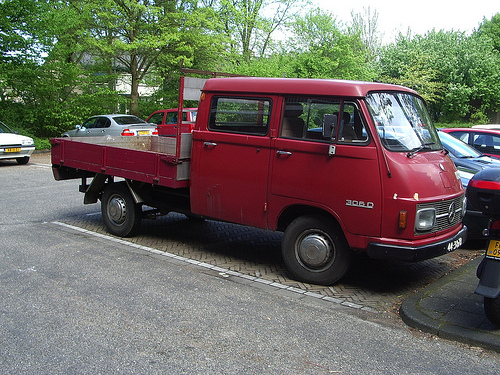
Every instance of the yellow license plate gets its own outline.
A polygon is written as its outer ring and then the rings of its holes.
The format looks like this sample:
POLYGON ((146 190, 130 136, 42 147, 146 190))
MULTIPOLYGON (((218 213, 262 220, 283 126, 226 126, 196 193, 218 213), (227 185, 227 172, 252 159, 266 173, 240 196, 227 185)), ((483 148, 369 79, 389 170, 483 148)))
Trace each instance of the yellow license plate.
POLYGON ((21 152, 21 148, 6 148, 5 151, 7 153, 12 153, 21 152))
POLYGON ((486 254, 486 256, 493 258, 500 259, 500 240, 490 240, 486 254))
POLYGON ((150 133, 150 131, 144 130, 142 131, 138 131, 138 134, 141 135, 149 135, 150 133))

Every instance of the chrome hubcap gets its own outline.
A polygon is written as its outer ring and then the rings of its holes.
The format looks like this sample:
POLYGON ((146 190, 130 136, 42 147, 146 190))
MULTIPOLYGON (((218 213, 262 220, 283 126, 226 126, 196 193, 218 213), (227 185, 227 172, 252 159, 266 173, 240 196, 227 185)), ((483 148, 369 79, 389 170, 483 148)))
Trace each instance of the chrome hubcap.
POLYGON ((317 233, 316 233, 305 236, 298 246, 298 255, 302 263, 307 266, 313 268, 319 268, 330 262, 332 260, 333 250, 330 242, 327 237, 317 233))

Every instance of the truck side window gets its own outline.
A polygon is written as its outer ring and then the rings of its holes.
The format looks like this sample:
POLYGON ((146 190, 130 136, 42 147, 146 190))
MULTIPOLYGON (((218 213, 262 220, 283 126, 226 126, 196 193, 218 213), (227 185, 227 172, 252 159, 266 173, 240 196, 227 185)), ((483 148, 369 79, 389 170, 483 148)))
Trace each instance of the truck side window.
POLYGON ((270 99, 256 98, 215 97, 213 97, 211 105, 211 110, 208 130, 247 134, 264 135, 268 133, 271 114, 272 103, 270 99))
POLYGON ((357 107, 354 103, 344 102, 342 113, 340 117, 340 122, 338 136, 338 142, 341 143, 356 144, 365 143, 369 141, 368 133, 365 127, 361 117, 360 112, 357 107))
POLYGON ((305 98, 286 98, 281 131, 281 137, 288 138, 301 138, 311 140, 316 140, 330 142, 330 138, 324 137, 322 132, 324 124, 328 124, 333 127, 333 134, 335 134, 335 128, 337 124, 332 124, 331 118, 337 118, 340 111, 340 101, 305 98))

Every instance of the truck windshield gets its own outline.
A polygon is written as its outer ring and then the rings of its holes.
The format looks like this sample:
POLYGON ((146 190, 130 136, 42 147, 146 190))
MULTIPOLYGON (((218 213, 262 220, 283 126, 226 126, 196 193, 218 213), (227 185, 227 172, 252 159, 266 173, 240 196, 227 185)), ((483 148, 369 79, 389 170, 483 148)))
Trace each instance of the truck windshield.
POLYGON ((367 96, 366 101, 383 145, 390 151, 414 153, 422 151, 439 150, 443 148, 436 131, 430 119, 424 103, 422 99, 414 95, 408 93, 394 92, 374 92, 367 96))

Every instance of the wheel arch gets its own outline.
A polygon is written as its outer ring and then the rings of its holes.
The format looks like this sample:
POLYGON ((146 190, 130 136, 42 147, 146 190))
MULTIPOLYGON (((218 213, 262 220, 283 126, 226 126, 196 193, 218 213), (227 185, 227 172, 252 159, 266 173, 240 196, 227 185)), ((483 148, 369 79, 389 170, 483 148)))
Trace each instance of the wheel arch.
POLYGON ((284 232, 288 226, 292 222, 297 218, 301 216, 310 215, 320 216, 330 220, 334 223, 344 232, 344 229, 337 217, 330 212, 326 210, 319 207, 304 205, 293 205, 286 208, 279 216, 276 230, 284 232))

